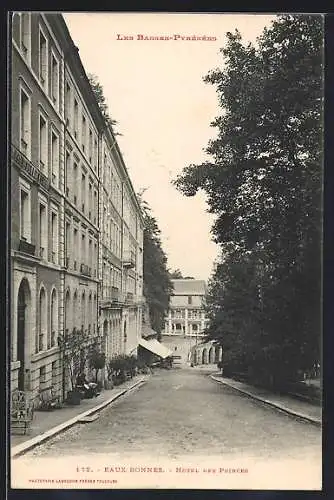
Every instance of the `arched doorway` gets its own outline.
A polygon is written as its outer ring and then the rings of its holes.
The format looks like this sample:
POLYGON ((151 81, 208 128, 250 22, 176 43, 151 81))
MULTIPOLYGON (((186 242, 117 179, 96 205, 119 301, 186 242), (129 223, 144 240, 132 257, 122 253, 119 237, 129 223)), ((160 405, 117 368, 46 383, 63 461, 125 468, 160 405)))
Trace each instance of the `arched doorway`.
POLYGON ((48 341, 48 347, 54 347, 56 344, 56 339, 59 333, 58 330, 58 303, 57 292, 55 288, 52 290, 51 297, 51 322, 50 338, 48 341))
POLYGON ((211 347, 209 351, 209 363, 212 364, 214 363, 215 358, 215 354, 214 347, 211 347))
POLYGON ((206 349, 203 349, 202 354, 202 364, 206 364, 206 357, 207 359, 206 353, 206 349))
POLYGON ((65 300, 65 331, 70 329, 70 291, 68 290, 66 291, 65 300))
POLYGON ((25 358, 26 344, 27 334, 28 318, 30 302, 30 291, 28 282, 25 278, 21 282, 18 293, 17 312, 17 360, 20 364, 18 375, 18 389, 24 392, 25 388, 25 373, 26 367, 25 358))
POLYGON ((124 325, 124 342, 128 341, 127 340, 127 324, 125 320, 124 325))

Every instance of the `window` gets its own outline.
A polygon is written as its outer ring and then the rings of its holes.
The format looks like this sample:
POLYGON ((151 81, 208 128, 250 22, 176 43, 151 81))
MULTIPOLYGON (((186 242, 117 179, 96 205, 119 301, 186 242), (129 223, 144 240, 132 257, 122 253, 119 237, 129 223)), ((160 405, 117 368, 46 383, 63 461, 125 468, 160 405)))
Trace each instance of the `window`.
POLYGON ((39 316, 38 327, 36 339, 36 353, 42 351, 45 347, 45 338, 47 331, 47 314, 46 293, 44 287, 41 287, 39 295, 39 316))
POLYGON ((20 149, 23 154, 30 158, 31 139, 31 113, 30 98, 27 92, 21 87, 20 90, 20 149))
POLYGON ((31 235, 31 225, 30 202, 30 192, 26 189, 21 186, 20 193, 20 238, 23 240, 30 241, 31 235))
POLYGON ((95 138, 94 143, 94 170, 98 169, 97 168, 98 162, 98 150, 97 141, 95 138))
POLYGON ((91 128, 89 131, 89 145, 88 147, 89 163, 92 163, 93 149, 93 136, 91 128))
POLYGON ((75 323, 77 320, 77 316, 78 310, 77 312, 78 306, 77 291, 74 292, 73 301, 73 326, 78 328, 79 325, 75 323))
POLYGON ((39 35, 39 79, 43 87, 46 88, 47 86, 47 42, 46 38, 40 28, 39 35))
POLYGON ((85 174, 82 174, 81 185, 81 197, 82 207, 81 207, 83 214, 85 211, 85 207, 86 189, 86 178, 85 174))
POLYGON ((85 235, 83 232, 81 240, 81 263, 84 264, 86 259, 86 242, 85 235))
POLYGON ((45 366, 41 366, 39 370, 39 389, 42 390, 43 388, 43 386, 46 382, 46 368, 45 366))
POLYGON ((51 298, 50 323, 50 336, 48 339, 48 348, 53 347, 56 345, 56 337, 58 333, 58 309, 57 294, 56 289, 53 289, 52 291, 51 298))
POLYGON ((93 274, 95 278, 97 274, 97 268, 96 270, 97 262, 97 257, 98 259, 97 250, 97 244, 95 241, 94 246, 94 255, 93 262, 94 272, 93 274))
POLYGON ((188 296, 188 305, 191 305, 192 303, 192 296, 188 296))
POLYGON ((79 260, 78 255, 78 230, 75 228, 74 227, 73 234, 73 240, 74 258, 74 263, 73 268, 74 266, 74 270, 77 270, 77 261, 79 260))
POLYGON ((82 115, 82 127, 81 134, 82 150, 85 151, 86 141, 86 119, 84 115, 82 115))
POLYGON ((105 246, 106 244, 106 228, 107 218, 107 214, 106 207, 104 207, 103 212, 103 242, 105 246))
POLYGON ((98 191, 94 190, 94 209, 93 207, 94 214, 93 221, 95 225, 97 221, 96 215, 98 211, 98 205, 97 196, 97 192, 98 191))
POLYGON ((58 264, 58 218, 56 213, 52 211, 51 216, 51 239, 52 237, 51 244, 51 259, 52 263, 57 264, 58 264))
POLYGON ((23 56, 27 61, 30 54, 31 41, 30 40, 31 31, 30 24, 30 14, 26 12, 20 13, 13 13, 13 36, 15 40, 18 45, 23 56))
POLYGON ((93 320, 92 302, 92 295, 90 292, 88 302, 88 330, 90 333, 91 325, 91 324, 93 320))
POLYGON ((52 183, 53 185, 58 187, 59 183, 59 138, 57 134, 53 131, 51 133, 51 167, 52 183))
POLYGON ((70 231, 71 225, 70 227, 70 222, 66 221, 65 226, 65 267, 68 268, 69 266, 69 257, 71 249, 70 235, 70 231))
POLYGON ((82 325, 85 326, 86 317, 85 296, 85 292, 82 293, 81 302, 81 315, 82 325))
POLYGON ((65 330, 67 330, 70 328, 71 318, 70 299, 70 291, 68 290, 66 291, 65 300, 65 330))
POLYGON ((89 199, 88 206, 89 212, 88 216, 91 221, 92 218, 92 205, 93 201, 92 192, 92 185, 93 184, 89 183, 89 199))
POLYGON ((92 268, 92 257, 93 259, 92 250, 92 241, 93 240, 89 239, 88 256, 88 261, 90 269, 92 268))
POLYGON ((78 135, 78 102, 74 97, 74 135, 76 139, 78 135))
POLYGON ((47 221, 47 209, 45 204, 40 203, 39 206, 39 246, 40 244, 39 254, 41 259, 47 259, 47 240, 48 236, 47 221))
POLYGON ((69 151, 66 151, 65 158, 65 184, 66 188, 65 189, 65 193, 66 197, 68 197, 70 192, 71 180, 71 169, 70 171, 71 165, 71 156, 69 151))
POLYGON ((69 83, 67 82, 66 81, 65 88, 65 110, 66 124, 69 125, 70 125, 71 112, 71 88, 69 83))
POLYGON ((40 168, 43 173, 46 173, 47 163, 47 123, 45 118, 40 113, 39 118, 39 162, 40 168))
POLYGON ((59 65, 58 61, 53 53, 51 55, 51 65, 50 63, 51 77, 50 79, 51 83, 51 98, 54 104, 58 106, 59 100, 59 65))
POLYGON ((75 160, 73 164, 73 202, 76 206, 77 205, 77 201, 78 185, 77 186, 78 180, 78 165, 75 160))

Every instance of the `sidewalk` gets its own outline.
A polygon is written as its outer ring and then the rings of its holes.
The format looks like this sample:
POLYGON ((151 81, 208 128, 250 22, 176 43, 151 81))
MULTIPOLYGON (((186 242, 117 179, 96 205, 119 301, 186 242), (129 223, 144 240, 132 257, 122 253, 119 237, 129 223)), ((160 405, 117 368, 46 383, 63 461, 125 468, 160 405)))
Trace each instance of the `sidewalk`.
POLYGON ((209 376, 215 381, 233 388, 241 393, 246 395, 267 405, 278 410, 316 425, 321 426, 322 420, 322 407, 306 402, 297 400, 291 396, 272 393, 268 390, 252 386, 246 383, 223 377, 218 373, 214 373, 209 376))
POLYGON ((35 411, 33 420, 30 429, 26 435, 16 434, 10 435, 11 451, 11 456, 17 455, 27 451, 35 446, 77 423, 81 418, 90 416, 108 405, 130 390, 145 383, 148 379, 148 375, 139 375, 121 385, 109 390, 103 390, 100 395, 92 399, 83 399, 80 405, 74 406, 65 406, 60 409, 56 409, 52 411, 35 411))

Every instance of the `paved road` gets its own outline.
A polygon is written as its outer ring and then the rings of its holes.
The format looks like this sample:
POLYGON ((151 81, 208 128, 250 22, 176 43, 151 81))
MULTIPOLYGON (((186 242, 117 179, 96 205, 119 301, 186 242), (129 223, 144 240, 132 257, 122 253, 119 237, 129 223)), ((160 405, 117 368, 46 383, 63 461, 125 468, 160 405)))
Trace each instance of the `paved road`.
POLYGON ((96 421, 72 428, 29 453, 29 456, 49 457, 100 454, 116 455, 123 458, 143 455, 170 458, 177 458, 181 456, 215 456, 246 457, 250 459, 301 460, 306 459, 316 463, 321 460, 321 432, 318 428, 261 405, 237 393, 232 389, 218 384, 211 380, 205 372, 190 368, 157 371, 142 388, 119 400, 102 412, 96 421))

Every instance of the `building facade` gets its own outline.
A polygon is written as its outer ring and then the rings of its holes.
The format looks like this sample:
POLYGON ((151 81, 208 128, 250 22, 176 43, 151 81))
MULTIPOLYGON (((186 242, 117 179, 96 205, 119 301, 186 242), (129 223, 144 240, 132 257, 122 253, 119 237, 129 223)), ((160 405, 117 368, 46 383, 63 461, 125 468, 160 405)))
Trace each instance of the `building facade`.
POLYGON ((174 289, 171 297, 169 310, 165 320, 165 326, 162 335, 171 335, 189 337, 187 336, 200 338, 204 336, 204 331, 208 322, 205 315, 204 304, 206 289, 206 285, 204 280, 186 279, 172 279, 174 289))
POLYGON ((107 358, 119 353, 136 352, 141 325, 143 228, 141 211, 115 138, 103 119, 75 46, 62 16, 58 14, 21 12, 12 15, 11 139, 11 388, 30 391, 35 398, 42 386, 51 386, 57 395, 63 396, 68 386, 58 339, 76 330, 82 330, 107 353, 107 358))

